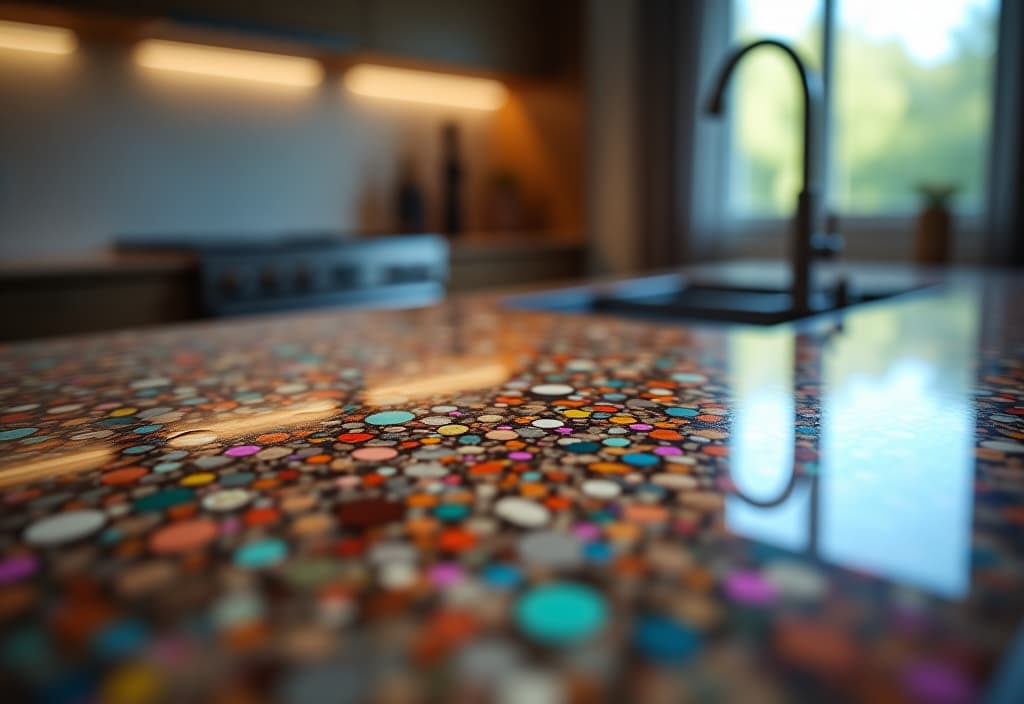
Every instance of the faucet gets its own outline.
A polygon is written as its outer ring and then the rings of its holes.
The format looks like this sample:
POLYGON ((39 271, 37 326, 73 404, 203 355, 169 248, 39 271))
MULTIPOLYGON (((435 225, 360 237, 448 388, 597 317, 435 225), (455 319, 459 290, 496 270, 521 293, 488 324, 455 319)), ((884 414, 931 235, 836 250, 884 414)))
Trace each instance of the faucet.
POLYGON ((798 196, 790 255, 791 265, 792 313, 800 315, 810 312, 811 274, 812 259, 816 254, 825 253, 814 246, 814 237, 818 224, 818 204, 820 195, 816 178, 815 141, 818 133, 816 120, 820 119, 823 98, 821 82, 817 74, 807 67, 793 48, 781 41, 773 39, 761 39, 741 47, 732 53, 720 72, 715 89, 707 106, 707 113, 717 116, 722 114, 724 107, 724 93, 732 73, 741 60, 752 51, 761 47, 775 47, 792 59, 800 78, 804 107, 803 126, 802 187, 798 196))

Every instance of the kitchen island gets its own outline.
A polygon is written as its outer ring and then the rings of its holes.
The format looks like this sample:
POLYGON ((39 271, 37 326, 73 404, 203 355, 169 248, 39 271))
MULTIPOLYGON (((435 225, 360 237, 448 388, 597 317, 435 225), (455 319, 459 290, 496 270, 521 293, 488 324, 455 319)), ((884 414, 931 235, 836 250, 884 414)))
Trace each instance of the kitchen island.
POLYGON ((1018 701, 1024 647, 1013 645, 1024 614, 1024 287, 1024 277, 985 272, 951 277, 941 286, 802 324, 762 327, 631 321, 620 318, 510 310, 499 297, 462 297, 422 311, 317 312, 0 346, 0 680, 14 699, 133 701, 848 701, 1018 701))

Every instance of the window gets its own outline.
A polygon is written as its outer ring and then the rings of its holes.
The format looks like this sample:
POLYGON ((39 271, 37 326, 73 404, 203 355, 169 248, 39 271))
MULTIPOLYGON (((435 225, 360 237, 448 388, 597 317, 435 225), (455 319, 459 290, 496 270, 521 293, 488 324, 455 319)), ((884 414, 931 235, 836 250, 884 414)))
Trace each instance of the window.
MULTIPOLYGON (((994 71, 999 1, 991 0, 734 0, 732 23, 733 43, 771 35, 791 42, 807 62, 821 74, 829 56, 832 68, 824 77, 828 102, 825 164, 828 209, 846 216, 887 216, 912 214, 920 205, 920 187, 954 186, 953 207, 962 214, 980 214, 984 206, 992 116, 994 71), (825 31, 825 17, 830 18, 831 31, 825 31)), ((733 94, 725 204, 728 215, 739 218, 790 217, 800 185, 800 104, 796 75, 783 56, 765 50, 750 56, 739 69, 733 94)))

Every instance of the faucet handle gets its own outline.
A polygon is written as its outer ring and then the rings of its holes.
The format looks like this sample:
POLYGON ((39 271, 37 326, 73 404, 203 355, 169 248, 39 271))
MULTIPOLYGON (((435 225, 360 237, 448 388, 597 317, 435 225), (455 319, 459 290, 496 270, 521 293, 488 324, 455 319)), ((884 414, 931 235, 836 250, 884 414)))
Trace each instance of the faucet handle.
POLYGON ((821 258, 833 258, 841 254, 844 248, 844 238, 838 233, 839 225, 839 218, 834 214, 830 213, 826 219, 825 232, 812 234, 812 251, 815 256, 821 258))
POLYGON ((812 237, 812 250, 815 257, 822 258, 833 258, 841 254, 844 248, 844 238, 839 233, 815 233, 812 237))

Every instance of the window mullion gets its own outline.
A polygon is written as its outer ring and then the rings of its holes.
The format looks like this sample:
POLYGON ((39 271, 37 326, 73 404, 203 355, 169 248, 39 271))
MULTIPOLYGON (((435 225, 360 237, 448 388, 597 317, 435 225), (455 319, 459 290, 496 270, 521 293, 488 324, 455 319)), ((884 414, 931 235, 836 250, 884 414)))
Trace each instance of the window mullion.
POLYGON ((823 0, 822 39, 821 53, 822 59, 823 115, 819 124, 820 132, 818 139, 818 164, 815 165, 818 170, 821 192, 821 206, 827 214, 835 210, 833 188, 835 156, 834 123, 834 87, 836 8, 839 0, 823 0))

